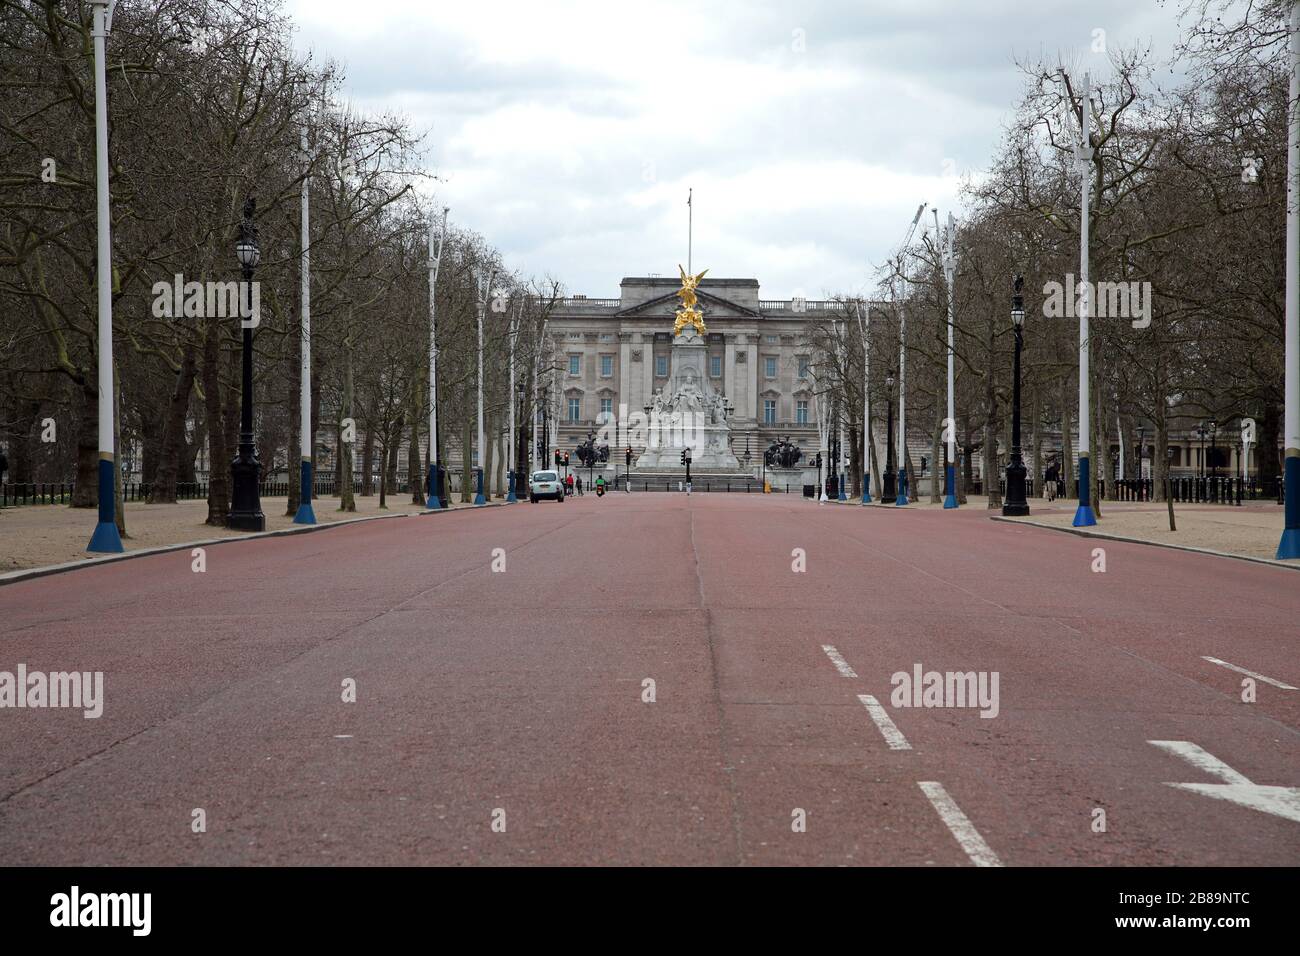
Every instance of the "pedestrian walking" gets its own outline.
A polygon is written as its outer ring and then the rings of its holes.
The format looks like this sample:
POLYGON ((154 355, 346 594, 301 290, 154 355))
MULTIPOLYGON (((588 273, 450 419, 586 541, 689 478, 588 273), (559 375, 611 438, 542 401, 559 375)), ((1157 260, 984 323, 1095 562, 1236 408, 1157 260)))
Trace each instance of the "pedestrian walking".
POLYGON ((583 496, 583 486, 580 475, 576 479, 576 489, 579 496, 583 496))

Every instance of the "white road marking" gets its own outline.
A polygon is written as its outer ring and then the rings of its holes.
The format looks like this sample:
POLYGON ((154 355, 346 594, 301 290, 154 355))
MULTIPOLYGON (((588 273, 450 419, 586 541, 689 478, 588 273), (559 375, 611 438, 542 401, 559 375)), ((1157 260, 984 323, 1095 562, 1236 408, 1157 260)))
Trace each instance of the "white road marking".
POLYGON ((1215 657, 1202 655, 1202 659, 1253 678, 1283 690, 1297 690, 1298 688, 1222 660, 1215 657))
POLYGON ((340 735, 334 735, 334 739, 352 739, 354 735, 346 734, 340 735))
POLYGON ((1227 782, 1220 784, 1165 783, 1172 787, 1198 793, 1212 798, 1225 800, 1300 823, 1300 789, 1255 784, 1238 772, 1194 743, 1183 741, 1161 741, 1151 740, 1151 744, 1183 758, 1196 767, 1227 782))
POLYGON ((837 649, 833 645, 825 644, 821 647, 843 677, 854 678, 858 676, 851 666, 847 663, 837 649))
POLYGON ((939 782, 923 781, 917 783, 936 810, 942 820, 975 866, 986 867, 999 867, 1004 865, 984 840, 968 818, 955 803, 939 782))
POLYGON ((882 734, 891 749, 896 750, 911 750, 911 746, 889 716, 884 707, 872 695, 858 694, 858 698, 864 706, 882 734))
POLYGON ((1198 769, 1215 776, 1230 784, 1250 784, 1249 780, 1229 766, 1194 743, 1183 741, 1158 741, 1152 740, 1148 743, 1181 757, 1198 769))

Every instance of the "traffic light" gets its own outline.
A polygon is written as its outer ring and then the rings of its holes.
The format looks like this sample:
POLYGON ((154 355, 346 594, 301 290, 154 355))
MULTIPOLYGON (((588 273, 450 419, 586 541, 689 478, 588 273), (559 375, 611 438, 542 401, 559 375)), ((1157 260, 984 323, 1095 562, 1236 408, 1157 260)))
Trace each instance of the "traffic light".
POLYGON ((555 464, 558 469, 563 463, 560 450, 556 450, 554 453, 554 458, 555 464))
POLYGON ((626 447, 626 464, 629 469, 632 463, 632 459, 633 453, 631 446, 626 447))
POLYGON ((570 460, 570 453, 566 451, 563 454, 563 463, 566 468, 569 466, 570 460))
POLYGON ((686 463, 686 452, 683 450, 680 455, 680 463, 684 466, 686 463))

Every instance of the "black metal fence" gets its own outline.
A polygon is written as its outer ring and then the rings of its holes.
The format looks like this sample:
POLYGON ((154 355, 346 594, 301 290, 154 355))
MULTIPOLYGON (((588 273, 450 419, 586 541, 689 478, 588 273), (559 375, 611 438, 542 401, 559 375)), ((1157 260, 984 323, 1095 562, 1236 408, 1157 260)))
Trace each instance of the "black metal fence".
MULTIPOLYGON (((45 504, 64 504, 71 501, 74 487, 72 482, 43 483, 0 483, 0 507, 45 504)), ((176 500, 202 500, 208 498, 209 486, 207 481, 178 482, 176 486, 176 500)), ((128 482, 123 485, 124 500, 131 502, 147 501, 153 484, 146 482, 128 482)), ((260 482, 260 494, 264 497, 288 497, 290 484, 288 480, 280 479, 260 482)), ((336 494, 336 479, 332 476, 326 476, 313 481, 313 497, 328 497, 336 494)), ((386 490, 387 494, 396 495, 407 494, 409 485, 403 479, 395 489, 386 490)), ((363 489, 361 479, 353 479, 353 494, 360 494, 363 489)), ((377 495, 378 487, 376 483, 372 490, 377 495)))

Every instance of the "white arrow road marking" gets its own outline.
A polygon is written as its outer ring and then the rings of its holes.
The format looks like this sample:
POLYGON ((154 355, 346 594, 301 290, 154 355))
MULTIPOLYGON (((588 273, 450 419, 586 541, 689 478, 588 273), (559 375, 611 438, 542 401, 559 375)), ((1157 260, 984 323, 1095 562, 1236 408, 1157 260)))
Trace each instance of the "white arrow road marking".
POLYGON ((968 818, 955 803, 939 782, 923 781, 917 783, 974 865, 982 867, 999 867, 1003 865, 1000 860, 987 844, 968 818))
POLYGON ((868 712, 892 750, 912 750, 911 745, 894 723, 883 706, 872 695, 858 694, 858 698, 868 712))
POLYGON ((847 662, 833 645, 823 644, 822 648, 842 676, 855 679, 858 675, 847 662))
POLYGON ((1293 788, 1255 784, 1196 744, 1185 741, 1161 741, 1151 740, 1151 744, 1185 759, 1195 767, 1222 779, 1226 783, 1216 784, 1165 783, 1166 785, 1234 803, 1300 823, 1300 788, 1293 788))
POLYGON ((1293 686, 1246 669, 1214 657, 1202 655, 1202 659, 1215 664, 1248 676, 1283 690, 1295 690, 1300 689, 1293 686))

